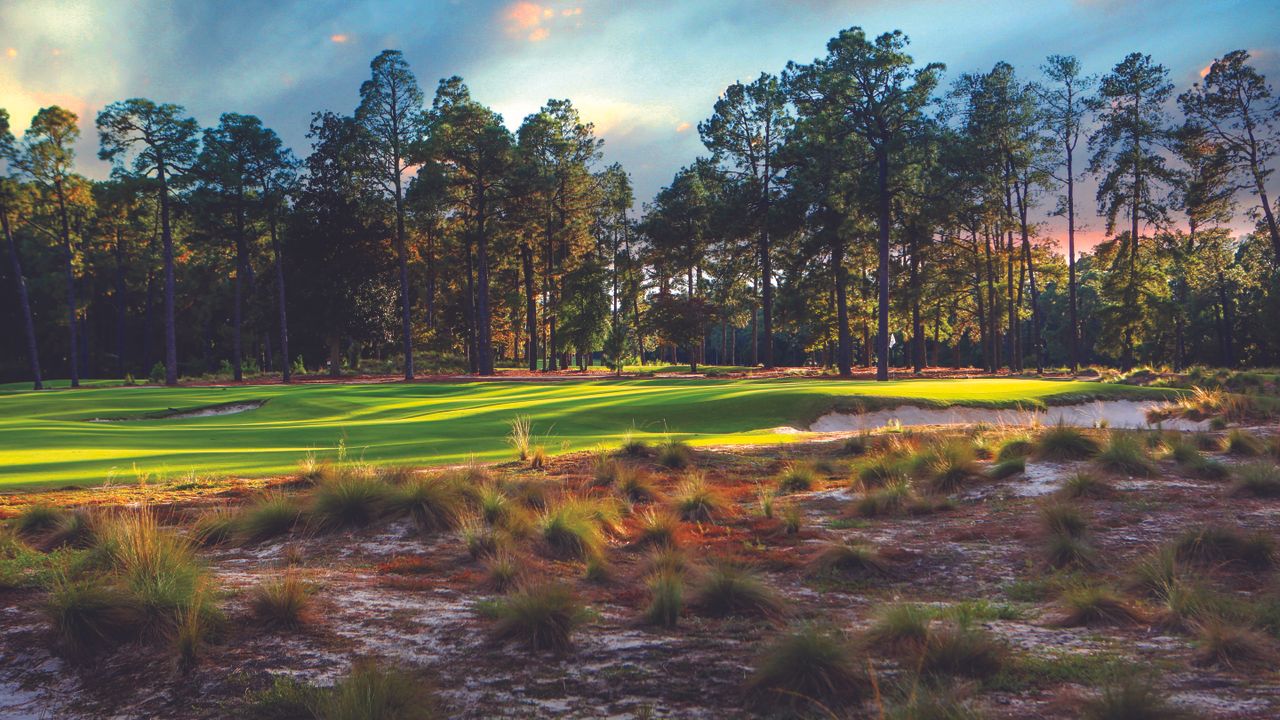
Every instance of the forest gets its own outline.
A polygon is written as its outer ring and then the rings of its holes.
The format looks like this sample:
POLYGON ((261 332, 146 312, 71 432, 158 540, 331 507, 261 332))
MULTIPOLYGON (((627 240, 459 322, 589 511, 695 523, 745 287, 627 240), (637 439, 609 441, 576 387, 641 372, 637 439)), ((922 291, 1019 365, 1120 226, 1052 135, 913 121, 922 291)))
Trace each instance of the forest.
POLYGON ((638 203, 629 176, 569 99, 552 99, 512 130, 507 120, 475 99, 461 77, 441 79, 430 100, 399 50, 374 57, 354 110, 314 112, 305 153, 294 152, 256 116, 229 111, 204 128, 178 104, 135 98, 111 103, 93 119, 111 178, 97 181, 78 174, 74 148, 83 119, 58 105, 42 108, 26 127, 0 109, 0 216, 3 226, 0 381, 121 377, 176 384, 180 377, 371 373, 416 377, 462 372, 489 376, 502 367, 546 371, 652 362, 775 367, 817 364, 843 376, 865 366, 885 380, 891 368, 961 367, 1010 372, 1107 366, 1280 366, 1280 299, 1280 230, 1268 192, 1279 144, 1280 103, 1246 50, 1225 52, 1190 87, 1175 87, 1167 68, 1148 55, 1132 52, 1110 68, 1085 68, 1073 56, 1051 55, 1036 69, 996 63, 989 71, 950 73, 942 63, 917 61, 901 31, 872 36, 855 26, 829 40, 825 55, 728 86, 697 128, 706 149, 652 198, 638 203), (1088 224, 1105 226, 1105 239, 1089 248, 1076 235, 1088 224))

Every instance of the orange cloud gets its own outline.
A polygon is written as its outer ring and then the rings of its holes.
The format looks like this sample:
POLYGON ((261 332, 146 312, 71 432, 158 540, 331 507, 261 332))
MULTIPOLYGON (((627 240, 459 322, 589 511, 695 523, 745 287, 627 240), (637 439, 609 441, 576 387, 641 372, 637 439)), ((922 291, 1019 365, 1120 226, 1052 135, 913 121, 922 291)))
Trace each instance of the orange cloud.
POLYGON ((690 122, 686 121, 682 121, 675 126, 675 132, 679 133, 683 133, 688 131, 692 126, 690 122))
POLYGON ((562 10, 561 15, 566 17, 571 16, 581 15, 582 11, 582 7, 576 7, 574 8, 567 8, 562 10))
POLYGON ((1211 69, 1212 65, 1210 64, 1202 68, 1199 72, 1199 76, 1202 78, 1206 77, 1209 73, 1211 69))
POLYGON ((527 30, 537 27, 541 22, 543 17, 552 11, 548 9, 544 10, 540 5, 526 0, 522 0, 513 4, 506 13, 506 18, 516 30, 527 30))
POLYGON ((8 58, 16 58, 18 54, 17 48, 10 47, 6 49, 5 53, 8 58))
MULTIPOLYGON (((570 7, 557 10, 542 4, 528 0, 519 0, 506 7, 502 14, 508 34, 513 37, 521 37, 530 42, 538 42, 548 38, 552 29, 558 25, 563 28, 565 22, 574 22, 567 19, 582 15, 582 7, 570 7)), ((577 21, 577 26, 581 26, 581 22, 577 21)))
POLYGON ((331 35, 329 39, 334 43, 341 44, 348 42, 349 38, 348 34, 340 33, 336 33, 331 35))
POLYGON ((528 40, 532 42, 538 42, 549 36, 549 30, 544 27, 538 27, 528 34, 528 40))

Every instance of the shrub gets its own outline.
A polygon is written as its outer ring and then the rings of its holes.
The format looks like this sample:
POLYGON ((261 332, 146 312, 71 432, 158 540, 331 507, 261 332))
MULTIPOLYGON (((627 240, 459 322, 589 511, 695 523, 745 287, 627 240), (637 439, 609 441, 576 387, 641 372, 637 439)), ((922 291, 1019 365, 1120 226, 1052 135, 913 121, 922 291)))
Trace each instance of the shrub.
POLYGON ((807 492, 812 490, 817 481, 816 472, 812 465, 800 463, 791 463, 783 471, 777 480, 776 491, 779 495, 801 492, 807 492))
POLYGON ((764 705, 797 708, 813 705, 830 713, 830 708, 848 706, 861 701, 870 689, 870 684, 862 668, 863 664, 847 641, 835 631, 807 624, 774 640, 761 651, 748 684, 749 691, 764 705))
POLYGON ((466 500, 459 483, 443 477, 421 477, 410 480, 395 488, 388 499, 390 507, 399 512, 408 512, 421 532, 430 533, 451 530, 457 527, 465 510, 466 500))
POLYGON ((706 568, 699 575, 693 596, 693 605, 705 615, 713 617, 740 616, 775 618, 782 616, 783 601, 748 567, 718 560, 706 568))
POLYGON ((1140 441, 1133 435, 1125 433, 1113 433, 1106 447, 1096 456, 1095 461, 1100 468, 1111 472, 1143 477, 1155 476, 1157 470, 1140 441))
POLYGON ((995 675, 1005 666, 1009 649, 988 631, 965 623, 949 622, 939 629, 931 631, 921 654, 919 665, 921 672, 926 674, 960 676, 983 678, 995 675))
POLYGON ((1231 487, 1231 494, 1239 496, 1249 496, 1263 498, 1280 498, 1280 467, 1264 462, 1257 462, 1241 467, 1238 472, 1238 477, 1231 487))
POLYGON ((678 544, 678 533, 680 518, 672 513, 668 512, 661 512, 650 508, 640 515, 635 542, 636 546, 674 546, 678 544))
POLYGON ((1059 600, 1062 612, 1055 622, 1058 626, 1067 627, 1105 625, 1128 625, 1146 622, 1148 618, 1139 609, 1110 590, 1099 585, 1074 585, 1064 590, 1059 600))
POLYGON ((317 527, 325 529, 339 529, 366 526, 380 517, 387 510, 391 495, 390 488, 374 476, 361 472, 345 472, 338 477, 319 484, 311 495, 311 520, 317 527))
POLYGON ((650 594, 650 601, 643 614, 643 619, 646 624, 668 627, 675 627, 683 608, 683 599, 684 585, 683 576, 678 572, 667 570, 653 573, 646 581, 650 594))
POLYGON ((810 572, 817 573, 836 573, 861 576, 874 575, 888 575, 890 571, 889 564, 874 547, 862 543, 847 541, 837 541, 825 545, 812 559, 809 564, 810 572))
POLYGON ((255 543, 271 539, 291 532, 299 520, 301 513, 295 501, 289 496, 279 493, 270 493, 260 498, 240 512, 236 525, 238 539, 244 542, 255 543))
POLYGON ((963 489, 967 482, 981 474, 971 445, 963 441, 953 440, 927 451, 923 458, 923 475, 925 486, 929 491, 938 494, 949 494, 963 489))
POLYGON ((537 531, 547 547, 554 556, 581 559, 598 555, 604 544, 604 538, 599 522, 594 516, 595 508, 582 500, 567 499, 541 513, 537 521, 537 531))
POLYGON ((1035 457, 1039 459, 1062 461, 1084 459, 1094 455, 1100 450, 1097 442, 1079 430, 1060 423, 1041 432, 1036 441, 1035 457))
POLYGON ((692 462, 693 456, 692 448, 684 442, 675 440, 668 440, 658 446, 657 463, 662 466, 671 469, 681 469, 687 466, 692 462))
POLYGON ((1232 429, 1224 439, 1222 449, 1229 454, 1246 457, 1255 457, 1265 454, 1267 450, 1265 443, 1256 436, 1246 431, 1239 429, 1232 429))
POLYGON ((1084 720, 1181 720, 1192 716, 1181 709, 1168 703, 1165 692, 1154 685, 1150 679, 1142 673, 1123 670, 1114 674, 1115 681, 1105 686, 1098 697, 1085 703, 1081 713, 1084 720))
POLYGON ((1013 457, 1001 460, 991 466, 988 471, 988 476, 994 479, 1005 479, 1014 475, 1025 472, 1025 457, 1013 457))
POLYGON ((701 473, 691 472, 677 488, 672 499, 675 510, 683 520, 693 522, 710 521, 725 510, 726 502, 707 482, 701 473))
POLYGON ((1201 666, 1219 666, 1231 669, 1243 669, 1264 666, 1272 666, 1276 656, 1265 636, 1243 624, 1219 617, 1211 617, 1195 623, 1194 628, 1196 634, 1197 648, 1195 663, 1201 666))
POLYGON ((933 612, 922 605, 910 603, 897 603, 881 609, 877 614, 874 622, 866 632, 865 639, 869 645, 891 653, 916 652, 921 650, 928 639, 933 612))
POLYGON ((1057 496, 1065 500, 1086 499, 1105 499, 1115 496, 1115 490, 1112 485, 1094 475, 1084 472, 1076 472, 1065 479, 1057 492, 1057 496))
POLYGON ((574 597, 568 587, 557 584, 542 584, 520 590, 502 599, 481 606, 481 612, 494 620, 490 633, 493 640, 500 642, 515 642, 533 651, 550 650, 561 652, 571 647, 573 631, 586 619, 586 610, 574 597))
POLYGON ((324 698, 319 716, 326 720, 377 720, 387 718, 398 720, 429 720, 441 716, 437 709, 438 703, 429 685, 403 670, 383 667, 371 661, 360 661, 355 664, 350 674, 336 683, 324 698))
POLYGON ((264 581, 251 591, 248 604, 250 612, 259 623, 271 628, 295 630, 307 623, 310 619, 311 597, 312 588, 294 572, 286 572, 282 577, 264 581))
POLYGON ((855 509, 858 514, 867 517, 902 514, 907 508, 914 496, 909 481, 899 480, 887 484, 880 488, 866 494, 856 502, 855 509))
POLYGON ((72 580, 62 577, 53 583, 44 604, 44 611, 60 644, 72 655, 86 655, 96 650, 121 642, 138 634, 145 623, 144 610, 134 596, 124 590, 111 586, 99 578, 72 580))
POLYGON ((25 506, 14 522, 16 530, 22 535, 29 538, 53 530, 66 520, 67 514, 65 510, 44 504, 33 504, 25 506))
POLYGON ((1268 535, 1257 533, 1248 535, 1237 529, 1211 525, 1187 530, 1175 541, 1174 546, 1178 559, 1187 562, 1211 564, 1241 563, 1256 570, 1270 568, 1275 562, 1275 543, 1268 535))

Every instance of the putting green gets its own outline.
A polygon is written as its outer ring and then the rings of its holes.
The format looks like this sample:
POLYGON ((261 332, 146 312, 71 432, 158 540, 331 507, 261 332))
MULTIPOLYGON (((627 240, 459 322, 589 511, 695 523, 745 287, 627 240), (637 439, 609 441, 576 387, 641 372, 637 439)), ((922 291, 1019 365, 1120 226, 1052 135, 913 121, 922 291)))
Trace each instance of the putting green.
POLYGON ((12 489, 66 483, 132 482, 138 473, 169 479, 188 473, 258 476, 290 472, 307 453, 331 459, 344 444, 348 457, 379 463, 446 464, 511 458, 506 439, 512 417, 529 415, 537 441, 553 452, 618 443, 630 432, 643 437, 678 437, 695 444, 771 443, 794 440, 797 435, 774 432, 779 426, 803 426, 826 411, 855 403, 1005 406, 1039 405, 1081 398, 1158 397, 1166 391, 1095 383, 1022 379, 913 380, 889 382, 814 380, 599 379, 578 381, 272 385, 225 387, 107 387, 37 392, 0 388, 0 488, 12 489), (266 401, 262 407, 237 414, 178 419, 154 418, 157 413, 249 401, 266 401), (88 419, 141 418, 90 423, 88 419))

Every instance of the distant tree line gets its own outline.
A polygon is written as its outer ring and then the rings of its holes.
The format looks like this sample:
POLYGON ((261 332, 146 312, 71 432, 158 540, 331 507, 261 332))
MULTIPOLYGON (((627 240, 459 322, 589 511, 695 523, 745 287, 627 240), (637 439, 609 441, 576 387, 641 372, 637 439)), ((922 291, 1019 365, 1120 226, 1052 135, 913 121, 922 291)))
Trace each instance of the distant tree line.
POLYGON ((602 143, 569 100, 551 100, 512 131, 456 77, 441 80, 429 102, 400 52, 388 49, 375 58, 354 113, 315 112, 303 161, 255 116, 227 113, 204 129, 179 106, 135 98, 108 105, 96 118, 102 158, 113 162, 111 179, 95 182, 75 173, 76 115, 57 106, 40 109, 19 142, 0 109, 0 208, 7 261, 2 266, 0 374, 4 379, 144 375, 172 384, 182 375, 276 371, 288 382, 294 370, 395 368, 406 378, 455 369, 490 375, 501 365, 550 370, 639 361, 764 365, 823 364, 843 374, 874 364, 883 380, 891 367, 968 366, 1017 371, 1089 364, 1280 364, 1280 233, 1268 189, 1277 151, 1280 105, 1244 50, 1214 60, 1201 81, 1176 96, 1167 68, 1136 52, 1099 77, 1087 74, 1075 57, 1050 56, 1031 80, 1006 63, 944 83, 943 65, 915 63, 900 31, 873 38, 853 27, 829 41, 826 56, 728 87, 698 129, 709 154, 685 167, 637 215, 629 174, 618 164, 602 164, 602 143), (1095 210, 1105 222, 1107 238, 1091 250, 1076 247, 1081 215, 1095 210), (1047 211, 1062 217, 1065 237, 1048 237, 1037 217, 1047 211), (1096 198, 1076 198, 1084 174, 1097 178, 1096 198), (1254 224, 1243 236, 1231 230, 1241 213, 1254 224))

